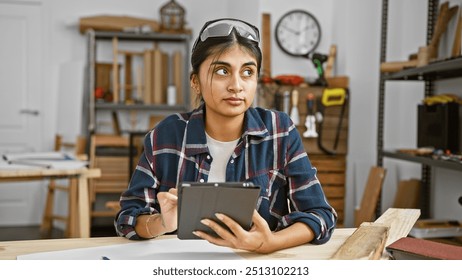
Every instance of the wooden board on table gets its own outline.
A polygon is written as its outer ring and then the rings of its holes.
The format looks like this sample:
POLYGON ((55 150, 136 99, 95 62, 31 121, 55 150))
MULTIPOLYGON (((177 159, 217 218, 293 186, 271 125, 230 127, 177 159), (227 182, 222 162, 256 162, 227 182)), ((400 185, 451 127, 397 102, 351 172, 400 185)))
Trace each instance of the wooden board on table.
POLYGON ((420 210, 416 209, 405 209, 389 208, 388 210, 372 223, 370 222, 364 222, 359 227, 340 247, 331 259, 377 259, 388 258, 386 251, 386 247, 390 244, 403 237, 407 236, 420 215, 420 210))
POLYGON ((381 258, 388 235, 389 227, 382 224, 366 222, 362 224, 344 243, 332 257, 333 260, 376 260, 381 258))
POLYGON ((418 219, 420 215, 420 209, 408 209, 392 208, 387 209, 384 213, 374 222, 384 224, 390 227, 390 230, 386 245, 387 246, 392 243, 403 237, 407 236, 418 219))

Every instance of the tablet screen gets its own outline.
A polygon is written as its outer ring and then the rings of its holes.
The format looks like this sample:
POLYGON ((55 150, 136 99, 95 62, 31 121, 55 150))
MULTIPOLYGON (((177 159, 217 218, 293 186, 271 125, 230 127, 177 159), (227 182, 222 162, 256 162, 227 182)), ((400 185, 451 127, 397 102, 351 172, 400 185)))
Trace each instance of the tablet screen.
POLYGON ((224 183, 183 183, 179 186, 178 193, 178 229, 177 234, 179 239, 200 239, 191 232, 198 230, 214 235, 216 234, 209 228, 200 222, 203 218, 209 218, 219 223, 226 228, 215 216, 215 213, 222 213, 230 217, 241 225, 244 229, 249 230, 251 226, 253 212, 256 206, 260 191, 259 187, 247 182, 237 182, 235 183, 228 182, 224 183))

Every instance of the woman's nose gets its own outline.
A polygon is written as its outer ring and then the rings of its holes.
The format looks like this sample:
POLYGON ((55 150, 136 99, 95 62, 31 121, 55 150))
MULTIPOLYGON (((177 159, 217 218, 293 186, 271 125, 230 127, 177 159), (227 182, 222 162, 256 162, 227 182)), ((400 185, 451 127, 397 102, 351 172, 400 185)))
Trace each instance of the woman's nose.
POLYGON ((228 86, 228 90, 229 92, 238 93, 242 91, 243 91, 242 83, 240 75, 235 74, 237 75, 231 75, 230 81, 228 86))

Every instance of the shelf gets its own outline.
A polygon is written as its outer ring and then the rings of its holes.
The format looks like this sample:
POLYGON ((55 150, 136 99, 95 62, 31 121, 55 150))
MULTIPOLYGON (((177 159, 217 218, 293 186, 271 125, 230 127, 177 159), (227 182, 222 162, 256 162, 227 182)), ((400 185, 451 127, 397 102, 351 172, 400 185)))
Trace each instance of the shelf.
POLYGON ((422 67, 409 68, 395 73, 388 74, 384 74, 383 77, 384 80, 412 80, 419 81, 449 79, 451 78, 462 77, 462 57, 458 57, 456 58, 439 61, 434 62, 422 67))
POLYGON ((388 150, 384 150, 383 152, 383 156, 386 157, 402 160, 423 164, 435 167, 439 167, 458 171, 462 171, 462 163, 460 163, 449 161, 434 159, 430 157, 424 156, 416 156, 404 153, 393 151, 388 150))
POLYGON ((94 31, 95 39, 106 39, 110 40, 116 36, 119 40, 124 40, 137 41, 135 40, 144 41, 150 41, 148 40, 157 41, 162 41, 179 42, 183 41, 185 42, 189 42, 190 36, 189 34, 185 34, 181 33, 180 34, 158 33, 153 32, 151 33, 142 33, 120 32, 94 31))

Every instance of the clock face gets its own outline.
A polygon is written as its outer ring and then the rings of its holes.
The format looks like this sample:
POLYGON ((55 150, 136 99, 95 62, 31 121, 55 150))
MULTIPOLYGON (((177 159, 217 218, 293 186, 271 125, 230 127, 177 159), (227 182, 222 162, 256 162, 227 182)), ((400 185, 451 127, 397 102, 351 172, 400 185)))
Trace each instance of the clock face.
POLYGON ((295 10, 287 13, 281 17, 276 26, 275 33, 276 41, 280 48, 289 55, 298 56, 306 56, 318 46, 321 38, 321 29, 319 23, 313 15, 303 10, 295 10))

